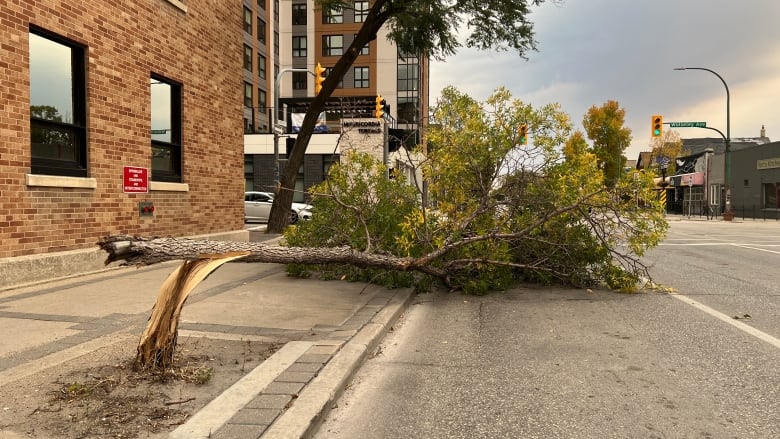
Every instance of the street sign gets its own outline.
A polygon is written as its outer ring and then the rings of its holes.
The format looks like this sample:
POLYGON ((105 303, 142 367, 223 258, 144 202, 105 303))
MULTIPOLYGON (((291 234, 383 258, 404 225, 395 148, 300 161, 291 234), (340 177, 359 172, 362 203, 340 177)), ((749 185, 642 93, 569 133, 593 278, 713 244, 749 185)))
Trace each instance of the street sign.
POLYGON ((148 193, 149 189, 148 168, 129 166, 124 166, 123 173, 123 193, 148 193))
POLYGON ((670 121, 669 126, 673 128, 678 127, 702 127, 702 128, 706 127, 706 122, 671 122, 670 121))

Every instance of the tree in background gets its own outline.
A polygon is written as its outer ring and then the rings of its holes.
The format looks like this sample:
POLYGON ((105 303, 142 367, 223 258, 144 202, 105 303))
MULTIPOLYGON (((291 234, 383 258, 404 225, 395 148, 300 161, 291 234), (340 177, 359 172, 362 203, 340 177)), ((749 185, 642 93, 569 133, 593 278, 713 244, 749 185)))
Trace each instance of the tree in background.
POLYGON ((652 169, 656 176, 668 176, 675 175, 676 165, 675 159, 688 154, 683 147, 683 143, 680 134, 676 131, 668 130, 663 133, 662 137, 653 138, 651 142, 651 151, 650 164, 649 168, 652 169), (662 163, 666 163, 666 170, 662 169, 662 163))
POLYGON ((604 175, 604 184, 609 187, 615 186, 623 171, 624 158, 623 153, 630 144, 632 138, 630 129, 623 126, 625 122, 625 110, 620 108, 617 101, 609 100, 600 107, 592 106, 587 112, 583 120, 583 125, 588 138, 593 141, 592 150, 604 175))
MULTIPOLYGON (((545 0, 494 0, 478 2, 467 1, 427 0, 374 0, 361 27, 350 46, 331 69, 322 86, 322 90, 313 99, 306 113, 280 183, 280 187, 274 200, 267 228, 268 233, 280 233, 287 224, 298 170, 303 162, 304 156, 319 114, 323 111, 327 100, 357 58, 362 48, 377 37, 379 30, 387 24, 389 28, 388 38, 396 44, 399 53, 420 54, 439 61, 454 54, 461 45, 483 49, 514 50, 522 57, 528 50, 536 50, 532 24, 527 18, 530 13, 530 7, 540 5, 545 0), (470 32, 463 44, 459 40, 459 34, 464 24, 470 32)), ((315 0, 315 4, 324 10, 351 8, 354 3, 350 1, 336 0, 315 0)))

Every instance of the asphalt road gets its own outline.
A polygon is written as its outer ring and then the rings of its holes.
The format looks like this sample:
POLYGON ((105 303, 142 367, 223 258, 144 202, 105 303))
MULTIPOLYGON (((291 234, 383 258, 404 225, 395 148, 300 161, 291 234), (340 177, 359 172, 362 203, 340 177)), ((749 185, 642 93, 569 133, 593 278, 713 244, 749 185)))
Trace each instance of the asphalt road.
POLYGON ((780 266, 780 221, 751 221, 729 222, 673 221, 667 239, 646 257, 654 280, 661 284, 672 287, 678 292, 731 317, 740 317, 742 321, 776 338, 780 338, 780 277, 778 270, 780 266))
POLYGON ((599 291, 519 288, 478 298, 455 294, 421 295, 381 346, 380 352, 368 360, 319 430, 316 438, 741 438, 780 438, 780 345, 776 345, 778 292, 772 287, 770 267, 780 262, 772 246, 780 224, 674 222, 667 243, 647 256, 656 280, 677 290, 678 295, 654 292, 630 295, 599 291), (744 328, 761 329, 764 339, 744 328), (731 314, 751 317, 732 319, 731 314))

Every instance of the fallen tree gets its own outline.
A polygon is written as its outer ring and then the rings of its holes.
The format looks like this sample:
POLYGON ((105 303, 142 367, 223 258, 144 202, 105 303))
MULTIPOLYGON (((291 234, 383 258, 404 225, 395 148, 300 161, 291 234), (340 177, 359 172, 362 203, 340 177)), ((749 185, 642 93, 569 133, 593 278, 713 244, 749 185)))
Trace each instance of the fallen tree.
POLYGON ((433 278, 449 288, 477 294, 504 289, 517 282, 548 284, 558 283, 584 287, 603 285, 616 290, 633 291, 641 277, 650 277, 640 259, 646 250, 660 243, 668 226, 654 191, 652 174, 640 172, 623 173, 606 188, 601 164, 589 148, 582 133, 572 132, 569 118, 554 104, 537 110, 512 98, 501 88, 483 104, 448 87, 434 113, 427 139, 437 146, 425 154, 415 154, 422 162, 409 161, 414 167, 411 177, 426 176, 429 193, 423 196, 420 181, 407 182, 402 174, 388 180, 386 165, 367 154, 343 153, 342 162, 331 167, 326 181, 310 190, 315 213, 312 219, 285 230, 283 245, 259 243, 125 236, 107 236, 98 243, 109 254, 107 262, 122 261, 131 264, 151 264, 172 260, 186 261, 164 284, 138 352, 138 362, 145 367, 161 367, 172 358, 178 317, 189 291, 211 272, 226 261, 284 263, 292 275, 305 276, 318 269, 335 277, 381 283, 388 286, 425 285, 433 278), (527 146, 528 138, 519 139, 518 126, 525 126, 535 145, 527 146), (430 198, 433 208, 421 202, 430 198))
POLYGON ((367 267, 401 271, 418 271, 441 278, 443 282, 447 282, 446 272, 426 265, 427 258, 396 257, 391 255, 375 254, 356 250, 346 246, 334 247, 307 248, 272 245, 260 242, 243 242, 200 240, 181 238, 149 238, 121 235, 113 235, 103 238, 97 245, 109 254, 105 264, 120 261, 126 264, 147 265, 174 260, 196 260, 227 255, 242 254, 241 258, 235 258, 240 262, 298 264, 329 264, 334 263, 347 264, 359 267, 367 267))

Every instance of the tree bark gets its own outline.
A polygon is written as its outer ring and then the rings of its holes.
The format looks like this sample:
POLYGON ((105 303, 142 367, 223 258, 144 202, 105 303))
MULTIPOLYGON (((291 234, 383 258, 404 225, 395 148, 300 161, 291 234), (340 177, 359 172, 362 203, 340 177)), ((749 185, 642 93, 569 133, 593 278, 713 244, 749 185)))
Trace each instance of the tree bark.
POLYGON ((192 260, 229 254, 242 253, 247 254, 234 260, 238 262, 293 263, 312 264, 342 263, 364 268, 376 268, 399 271, 408 271, 412 270, 428 274, 441 279, 448 286, 449 278, 446 272, 430 266, 428 258, 406 258, 363 252, 347 247, 313 248, 301 247, 286 247, 258 242, 242 242, 199 240, 180 238, 147 238, 116 235, 103 238, 97 245, 109 254, 105 264, 117 261, 124 261, 129 264, 148 265, 173 260, 192 260))

